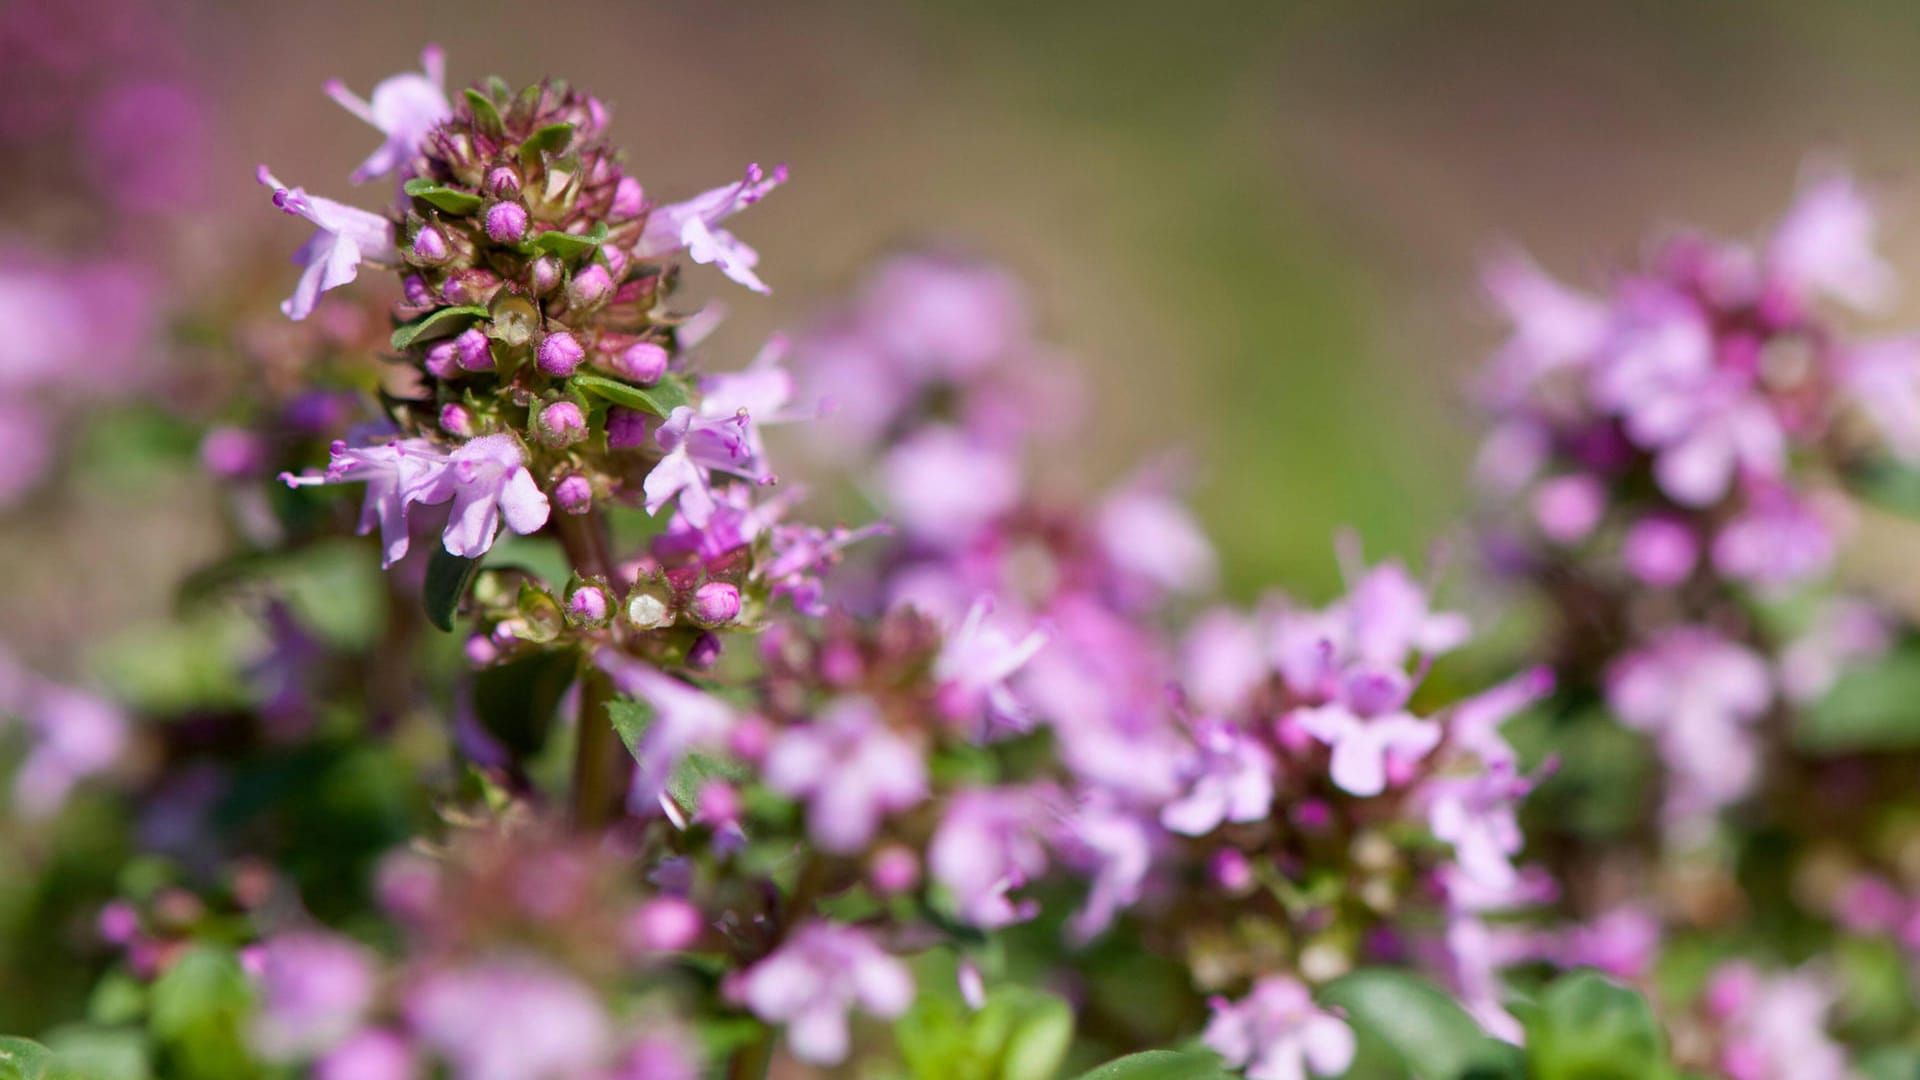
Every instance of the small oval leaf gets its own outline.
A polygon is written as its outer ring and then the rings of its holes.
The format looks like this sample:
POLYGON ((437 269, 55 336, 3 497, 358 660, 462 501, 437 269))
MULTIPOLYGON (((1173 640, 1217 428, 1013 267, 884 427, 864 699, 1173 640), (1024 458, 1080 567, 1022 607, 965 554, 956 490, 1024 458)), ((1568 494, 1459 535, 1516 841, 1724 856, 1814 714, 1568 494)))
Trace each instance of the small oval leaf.
POLYGON ((570 385, 576 390, 597 396, 614 404, 647 412, 664 419, 676 408, 688 404, 689 399, 685 384, 677 376, 667 375, 653 387, 642 388, 608 377, 587 373, 577 373, 570 380, 570 385))
POLYGON ((454 618, 481 563, 481 559, 456 556, 446 551, 444 547, 436 546, 426 572, 422 594, 423 602, 429 621, 441 631, 452 631, 454 618))
POLYGON ((490 97, 477 89, 467 88, 464 93, 471 111, 481 127, 491 133, 499 133, 504 131, 504 125, 498 108, 490 97))
POLYGON ((1395 1052, 1412 1075, 1424 1080, 1452 1080, 1473 1069, 1498 1061, 1490 1038, 1461 1006, 1434 984, 1410 973, 1368 968, 1351 973, 1327 985, 1320 995, 1324 1003, 1344 1008, 1349 1023, 1362 1033, 1370 1035, 1395 1052))
POLYGON ((1078 1080, 1234 1080, 1235 1075, 1225 1069, 1219 1058, 1209 1053, 1162 1050, 1155 1050, 1129 1055, 1110 1062, 1082 1075, 1078 1080))
POLYGON ((440 308, 414 321, 397 326, 390 337, 391 346, 396 350, 405 350, 417 341, 442 336, 464 325, 466 319, 486 317, 489 313, 488 308, 472 305, 440 308))
POLYGON ((521 157, 529 159, 534 158, 544 153, 563 154, 571 144, 574 136, 574 128, 572 124, 563 122, 545 126, 532 133, 522 144, 521 157))
POLYGON ((485 202, 479 195, 438 184, 422 176, 407 181, 404 186, 405 193, 410 197, 422 200, 437 208, 450 213, 462 215, 473 213, 485 202))
POLYGON ((543 232, 526 242, 524 246, 529 252, 543 252, 570 260, 582 257, 590 253, 600 245, 608 234, 607 226, 600 222, 588 234, 578 234, 552 230, 543 232))

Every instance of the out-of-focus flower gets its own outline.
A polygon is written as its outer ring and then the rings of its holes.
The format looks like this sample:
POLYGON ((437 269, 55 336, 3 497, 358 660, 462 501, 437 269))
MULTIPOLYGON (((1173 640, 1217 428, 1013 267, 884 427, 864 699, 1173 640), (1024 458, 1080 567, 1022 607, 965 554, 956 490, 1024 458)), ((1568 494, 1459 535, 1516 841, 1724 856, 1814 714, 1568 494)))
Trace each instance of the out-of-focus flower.
POLYGON ((570 977, 527 959, 503 957, 430 973, 407 993, 406 1016, 419 1042, 437 1051, 451 1066, 455 1080, 524 1080, 581 1076, 606 1063, 612 1049, 612 1031, 601 1004, 587 988, 570 977))
POLYGON ((740 996, 745 1005, 765 1021, 786 1024, 788 1045, 798 1060, 819 1065, 836 1065, 846 1058, 850 1040, 847 1015, 855 1007, 885 1020, 902 1014, 912 1002, 915 987, 908 969, 859 929, 827 923, 812 923, 798 928, 778 950, 741 974, 740 996))
POLYGON ((418 151, 419 144, 431 130, 453 113, 445 92, 444 55, 438 46, 428 45, 421 54, 422 73, 407 72, 387 78, 376 85, 369 100, 354 95, 340 80, 330 80, 325 87, 327 94, 350 113, 381 131, 384 142, 352 173, 351 181, 357 183, 394 173, 401 173, 418 151))
POLYGON ((1249 1080, 1304 1080, 1308 1075, 1337 1076, 1349 1068, 1355 1053, 1355 1037, 1346 1022, 1315 1005, 1305 984, 1285 976, 1270 976, 1257 981, 1247 996, 1236 1003, 1217 997, 1212 1002, 1213 1015, 1202 1037, 1203 1042, 1233 1066, 1244 1068, 1249 1080))
POLYGON ((869 698, 853 697, 833 701, 812 724, 783 731, 770 749, 765 764, 766 783, 776 791, 808 800, 808 833, 827 853, 848 854, 862 850, 875 835, 883 817, 921 802, 928 794, 924 751, 887 728, 877 708, 869 698))
POLYGON ((354 942, 336 935, 317 932, 299 932, 273 938, 260 947, 258 963, 261 1004, 251 1028, 251 1041, 260 1054, 273 1062, 310 1059, 338 1045, 357 1029, 375 994, 375 973, 369 954, 354 942))

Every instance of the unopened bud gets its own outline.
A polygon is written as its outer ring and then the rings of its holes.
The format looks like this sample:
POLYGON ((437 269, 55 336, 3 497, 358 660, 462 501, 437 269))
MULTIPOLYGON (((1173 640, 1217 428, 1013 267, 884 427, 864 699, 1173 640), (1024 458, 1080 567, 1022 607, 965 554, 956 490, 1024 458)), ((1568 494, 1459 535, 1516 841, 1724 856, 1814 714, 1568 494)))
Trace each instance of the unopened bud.
POLYGON ((485 334, 476 328, 470 328, 454 338, 454 347, 459 365, 469 371, 480 371, 491 370, 494 366, 489 340, 485 334))
POLYGON ((611 603, 606 590, 594 585, 582 585, 574 590, 567 599, 567 619, 572 625, 597 628, 605 625, 609 619, 611 603))
POLYGON ((615 218, 630 218, 638 216, 645 204, 643 188, 636 178, 624 176, 617 184, 609 207, 609 215, 615 218))
POLYGON ((712 667, 718 660, 722 651, 722 643, 719 637, 711 632, 705 632, 693 644, 688 651, 685 662, 687 667, 693 670, 705 670, 712 667))
POLYGON ((463 650, 470 664, 476 668, 489 666, 499 659, 501 652, 499 647, 489 636, 476 634, 467 639, 463 650))
POLYGON ((533 291, 536 295, 546 295, 559 285, 562 278, 562 267, 558 260, 550 256, 537 259, 531 267, 530 280, 533 291))
POLYGON ((402 282, 403 296, 408 305, 416 307, 431 305, 434 301, 433 292, 424 279, 416 274, 407 274, 402 282))
POLYGON ((592 484, 584 476, 573 474, 561 479, 555 486, 553 494, 555 500, 562 512, 570 514, 582 514, 591 509, 593 500, 592 484))
POLYGON ((439 425, 442 430, 451 435, 463 438, 472 437, 475 433, 474 421, 470 410, 458 403, 447 403, 442 409, 439 418, 439 425))
POLYGON ((519 193, 522 184, 521 177, 515 169, 507 164, 493 167, 486 175, 486 190, 495 197, 502 199, 511 199, 519 193))
POLYGON ((525 237, 529 224, 529 216, 527 210, 517 202, 500 202, 489 208, 485 216, 485 230, 489 238, 499 244, 517 243, 525 237))
POLYGON ((582 441, 587 435, 586 419, 579 406, 570 401, 563 400, 548 405, 540 412, 537 423, 537 433, 541 442, 550 447, 563 448, 582 441))
POLYGON ((453 272, 442 285, 441 294, 445 302, 456 305, 485 305, 500 290, 503 283, 499 277, 491 272, 483 269, 466 269, 453 272))
POLYGON ((644 591, 635 591, 628 599, 625 612, 627 621, 635 630, 651 630, 666 625, 670 620, 670 610, 665 601, 660 597, 644 591))
POLYGON ((458 360, 458 355, 452 340, 443 340, 433 344, 427 348, 424 363, 426 371, 437 379, 453 379, 462 373, 458 360))
POLYGON ((571 376, 584 359, 584 350, 578 340, 571 334, 563 331, 550 334, 540 343, 537 352, 537 362, 542 371, 557 378, 565 378, 571 376))
POLYGON ((919 860, 912 850, 902 845, 891 844, 875 853, 869 868, 869 880, 876 892, 883 896, 899 895, 915 888, 919 882, 920 874, 919 860))
POLYGON ((606 298, 612 291, 612 280, 606 268, 597 263, 585 268, 575 275, 568 288, 568 300, 575 309, 589 307, 606 298))
POLYGON ((648 438, 647 415, 637 410, 614 406, 608 410, 606 422, 607 444, 611 449, 629 449, 644 446, 648 438))
POLYGON ((412 243, 411 252, 414 260, 431 265, 437 265, 447 260, 451 254, 451 249, 445 236, 436 226, 428 225, 422 227, 415 235, 412 243))
POLYGON ((610 365, 614 371, 623 378, 636 383, 649 386, 658 382, 666 373, 669 362, 669 355, 666 349, 659 344, 642 341, 629 345, 614 356, 610 365))
POLYGON ((703 929, 704 919, 698 908, 686 900, 675 897, 660 897, 642 904, 634 913, 625 929, 624 942, 631 951, 641 954, 684 950, 696 941, 703 929))
POLYGON ((727 582, 711 581, 702 585, 695 591, 690 607, 690 612, 696 621, 707 626, 717 626, 732 622, 739 616, 741 609, 741 598, 737 587, 727 582))

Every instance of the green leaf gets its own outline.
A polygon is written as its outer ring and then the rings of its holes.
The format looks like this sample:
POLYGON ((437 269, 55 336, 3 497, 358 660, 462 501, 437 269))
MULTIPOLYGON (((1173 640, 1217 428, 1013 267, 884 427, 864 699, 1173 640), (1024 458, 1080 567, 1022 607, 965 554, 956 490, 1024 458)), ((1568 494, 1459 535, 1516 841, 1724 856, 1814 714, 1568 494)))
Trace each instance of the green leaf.
POLYGON ((1914 707, 1920 700, 1920 649, 1900 648, 1868 666, 1845 672, 1828 693, 1806 712, 1795 731, 1795 742, 1800 748, 1818 753, 1908 750, 1920 747, 1920 710, 1914 707))
POLYGON ((475 676, 473 703, 482 727, 511 752, 522 758, 534 756, 546 744, 560 701, 579 673, 576 655, 569 650, 544 651, 482 670, 475 676))
POLYGON ((484 200, 477 194, 441 185, 425 177, 416 177, 405 182, 404 191, 409 197, 420 199, 441 210, 458 215, 471 214, 483 204, 484 200))
POLYGON ((440 308, 414 321, 397 326, 389 339, 394 350, 405 350, 417 341, 451 333, 469 319, 486 317, 490 312, 487 308, 475 305, 440 308))
POLYGON ((148 1043, 143 1031, 137 1028, 81 1025, 61 1028, 49 1034, 47 1040, 61 1068, 79 1080, 150 1080, 152 1073, 148 1043))
POLYGON ((543 154, 564 154, 571 144, 574 136, 574 125, 562 122, 545 126, 532 133, 522 145, 521 154, 522 159, 532 160, 543 154))
POLYGON ((1324 1003, 1345 1008, 1348 1022, 1362 1035, 1369 1036, 1394 1051, 1411 1075, 1426 1080, 1453 1080, 1475 1068, 1499 1067, 1501 1055, 1495 1043, 1460 1005, 1431 982, 1406 972, 1368 968, 1351 973, 1326 986, 1320 995, 1324 1003))
POLYGON ((646 702, 633 699, 617 698, 608 703, 609 718, 615 730, 630 753, 637 758, 639 745, 653 718, 651 706, 646 702))
POLYGON ((43 1045, 32 1040, 18 1037, 0 1037, 0 1080, 45 1080, 52 1075, 54 1060, 53 1052, 43 1045))
POLYGON ((554 230, 545 231, 525 242, 525 246, 532 251, 548 253, 569 260, 580 258, 595 250, 605 239, 608 234, 608 227, 603 223, 598 223, 589 233, 579 234, 554 230))
POLYGON ((608 377, 587 373, 576 373, 568 382, 573 389, 600 397, 614 404, 647 412, 662 418, 669 416, 674 408, 686 405, 689 399, 684 382, 677 376, 669 374, 653 387, 642 388, 608 377))
POLYGON ((217 1078, 259 1075, 242 1038, 242 1024, 252 1005, 251 986, 232 951, 198 944, 185 951, 152 985, 149 1027, 169 1065, 169 1075, 217 1078))
POLYGON ((1004 1045, 998 1074, 1001 1080, 1049 1080, 1056 1075, 1071 1046, 1075 1027, 1074 1012, 1066 1001, 1051 995, 1036 993, 1022 993, 1010 1001, 1010 1007, 1017 1011, 1017 1020, 1004 1045))
POLYGON ((497 107, 491 98, 477 89, 467 88, 464 93, 472 113, 483 129, 496 133, 504 132, 504 124, 497 107))
POLYGON ((429 621, 440 630, 451 632, 454 618, 481 564, 481 559, 453 555, 440 545, 436 545, 427 568, 422 593, 423 602, 429 621))
POLYGON ((1217 1057, 1209 1053, 1155 1050, 1130 1055, 1110 1062, 1082 1075, 1078 1080, 1234 1080, 1235 1075, 1225 1069, 1217 1057))
POLYGON ((1645 997, 1590 970, 1559 977, 1543 994, 1536 1008, 1528 1010, 1526 1049, 1530 1080, 1640 1080, 1661 1075, 1668 1066, 1661 1027, 1645 997))

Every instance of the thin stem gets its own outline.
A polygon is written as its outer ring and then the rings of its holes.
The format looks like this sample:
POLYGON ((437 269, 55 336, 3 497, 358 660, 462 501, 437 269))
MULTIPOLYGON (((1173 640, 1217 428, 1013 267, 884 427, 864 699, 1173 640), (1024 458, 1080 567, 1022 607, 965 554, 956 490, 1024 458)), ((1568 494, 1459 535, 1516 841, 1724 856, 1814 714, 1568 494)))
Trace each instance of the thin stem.
MULTIPOLYGON (((624 752, 605 708, 613 696, 612 684, 604 672, 589 663, 581 676, 571 811, 577 828, 595 832, 618 820, 623 811, 630 775, 624 752)), ((554 526, 574 570, 582 576, 597 577, 611 584, 614 576, 605 524, 596 510, 580 515, 558 515, 554 526)))

